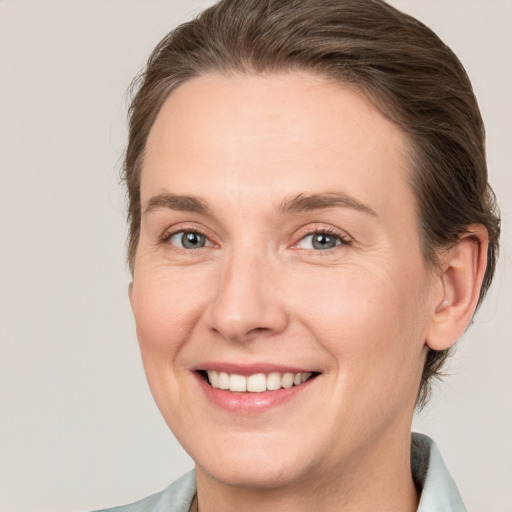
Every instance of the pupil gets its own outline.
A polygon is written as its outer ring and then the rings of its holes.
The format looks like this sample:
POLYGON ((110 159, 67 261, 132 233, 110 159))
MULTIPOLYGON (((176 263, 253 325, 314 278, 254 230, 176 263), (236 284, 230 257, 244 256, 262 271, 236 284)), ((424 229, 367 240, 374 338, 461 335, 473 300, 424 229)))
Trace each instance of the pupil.
POLYGON ((329 249, 335 246, 336 242, 333 236, 322 234, 315 234, 312 241, 313 243, 313 248, 322 250, 329 249))
POLYGON ((205 241, 204 236, 198 233, 188 232, 190 233, 184 233, 182 237, 182 241, 183 247, 188 248, 199 248, 205 246, 205 241))

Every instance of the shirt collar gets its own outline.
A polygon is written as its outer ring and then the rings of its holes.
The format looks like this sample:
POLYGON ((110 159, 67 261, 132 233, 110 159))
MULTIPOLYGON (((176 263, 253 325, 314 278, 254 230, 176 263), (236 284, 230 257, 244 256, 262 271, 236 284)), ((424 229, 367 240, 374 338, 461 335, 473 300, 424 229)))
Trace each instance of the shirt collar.
POLYGON ((411 452, 411 465, 414 479, 421 491, 421 496, 417 512, 467 512, 462 499, 454 481, 445 465, 437 446, 431 438, 422 434, 413 433, 412 437, 411 452))

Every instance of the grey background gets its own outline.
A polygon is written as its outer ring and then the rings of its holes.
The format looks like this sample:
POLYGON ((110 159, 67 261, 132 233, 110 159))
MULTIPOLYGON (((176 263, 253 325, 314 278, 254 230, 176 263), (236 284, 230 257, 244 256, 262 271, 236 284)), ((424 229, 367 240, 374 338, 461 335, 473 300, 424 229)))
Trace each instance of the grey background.
MULTIPOLYGON (((148 392, 139 356, 127 294, 129 275, 124 264, 124 195, 118 176, 125 137, 126 88, 158 40, 171 28, 211 2, 192 0, 74 0, 0 0, 0 509, 4 512, 57 512, 86 510, 128 502, 161 489, 193 465, 166 428, 148 392)), ((508 0, 396 0, 391 3, 425 21, 456 51, 470 74, 486 121, 491 179, 501 204, 503 219, 503 246, 496 284, 450 365, 450 377, 437 388, 432 404, 415 421, 415 428, 435 438, 471 511, 512 511, 512 280, 512 175, 512 58, 512 2, 508 0)))

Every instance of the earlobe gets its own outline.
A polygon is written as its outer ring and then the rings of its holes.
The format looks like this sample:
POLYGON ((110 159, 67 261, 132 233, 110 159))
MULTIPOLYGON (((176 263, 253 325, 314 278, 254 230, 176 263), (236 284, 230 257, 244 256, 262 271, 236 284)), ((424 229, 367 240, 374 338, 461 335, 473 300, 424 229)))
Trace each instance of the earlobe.
POLYGON ((467 231, 456 245, 443 252, 440 256, 440 272, 437 277, 442 291, 441 299, 437 299, 427 332, 426 343, 428 347, 436 351, 448 349, 462 336, 470 322, 477 305, 481 287, 485 273, 487 264, 488 233, 484 226, 476 224, 468 226, 467 231))

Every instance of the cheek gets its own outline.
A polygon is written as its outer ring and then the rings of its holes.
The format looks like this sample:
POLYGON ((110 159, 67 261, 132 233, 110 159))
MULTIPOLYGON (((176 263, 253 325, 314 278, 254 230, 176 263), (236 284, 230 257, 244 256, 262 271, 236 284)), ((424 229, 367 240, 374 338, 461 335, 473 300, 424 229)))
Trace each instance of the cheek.
POLYGON ((168 364, 179 350, 181 346, 190 334, 198 320, 204 300, 204 294, 193 288, 197 281, 192 280, 188 281, 181 278, 175 273, 167 273, 157 272, 153 275, 149 274, 136 276, 133 284, 132 295, 132 306, 136 322, 138 338, 143 358, 145 361, 152 356, 159 357, 158 362, 168 364))
POLYGON ((323 286, 317 285, 322 282, 321 276, 310 273, 293 297, 302 297, 302 319, 329 351, 336 356, 338 364, 357 366, 364 359, 366 367, 375 370, 396 367, 411 358, 420 358, 426 326, 425 275, 421 267, 415 268, 393 266, 383 271, 380 267, 377 271, 368 265, 364 267, 354 267, 331 273, 323 286))
POLYGON ((181 384, 188 375, 188 370, 182 359, 183 349, 199 319, 205 294, 199 292, 197 280, 183 278, 183 272, 167 269, 163 272, 161 268, 156 271, 139 271, 134 280, 131 295, 131 301, 135 319, 138 339, 144 368, 147 380, 155 401, 171 430, 179 428, 180 416, 175 414, 176 410, 186 409, 188 401, 181 384))

